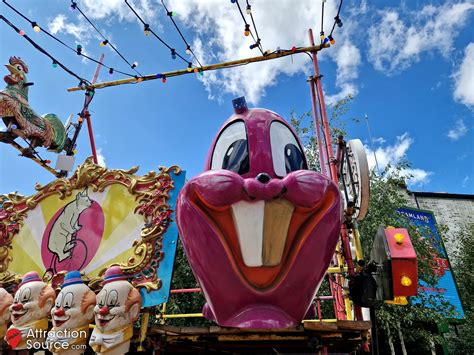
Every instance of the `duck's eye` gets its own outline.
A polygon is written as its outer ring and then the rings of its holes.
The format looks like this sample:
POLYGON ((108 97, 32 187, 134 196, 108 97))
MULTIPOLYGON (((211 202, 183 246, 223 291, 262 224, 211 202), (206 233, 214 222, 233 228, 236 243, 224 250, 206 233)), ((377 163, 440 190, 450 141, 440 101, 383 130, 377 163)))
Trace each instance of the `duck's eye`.
POLYGON ((225 128, 217 139, 214 150, 211 162, 211 170, 222 169, 230 170, 242 175, 249 172, 249 157, 246 131, 244 122, 240 121, 236 121, 225 128))
POLYGON ((279 121, 275 121, 271 123, 270 131, 270 135, 274 170, 276 175, 281 177, 286 175, 289 173, 294 171, 308 169, 304 155, 300 146, 294 135, 289 128, 279 121))
POLYGON ((16 69, 20 71, 24 70, 23 69, 20 65, 16 65, 16 69))

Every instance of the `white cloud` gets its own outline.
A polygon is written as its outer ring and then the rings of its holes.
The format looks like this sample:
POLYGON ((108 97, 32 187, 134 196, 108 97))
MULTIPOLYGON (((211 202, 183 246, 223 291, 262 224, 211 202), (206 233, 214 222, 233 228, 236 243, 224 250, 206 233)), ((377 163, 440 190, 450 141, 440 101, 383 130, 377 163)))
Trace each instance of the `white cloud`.
MULTIPOLYGON (((368 161, 370 169, 377 169, 376 162, 378 163, 378 170, 383 171, 388 165, 394 167, 405 159, 408 151, 413 142, 413 140, 406 131, 403 135, 395 137, 397 138, 393 145, 380 146, 374 151, 370 149, 370 147, 365 147, 367 154, 368 161)), ((418 168, 407 168, 400 172, 407 180, 409 184, 416 185, 421 185, 429 182, 429 178, 434 173, 418 168)))
POLYGON ((464 188, 468 186, 468 183, 470 179, 468 175, 467 175, 463 178, 462 183, 462 187, 464 188))
POLYGON ((455 88, 453 93, 454 99, 468 106, 474 107, 474 43, 470 43, 466 48, 464 53, 464 57, 458 71, 453 75, 455 88))
POLYGON ((455 125, 452 129, 451 128, 447 134, 447 137, 452 140, 455 141, 459 139, 466 134, 468 130, 463 120, 461 119, 460 119, 456 121, 455 125))
MULTIPOLYGON (((214 2, 193 0, 183 1, 171 0, 168 7, 177 11, 179 22, 195 30, 196 36, 193 42, 193 48, 202 63, 206 64, 256 56, 260 52, 248 49, 252 42, 251 37, 243 36, 244 24, 235 4, 227 0, 218 5, 214 2)), ((318 44, 321 9, 310 0, 299 0, 297 6, 293 0, 281 0, 277 2, 252 2, 252 11, 264 50, 277 48, 288 49, 294 46, 307 46, 308 28, 315 29, 315 39, 318 44)), ((225 92, 235 95, 245 95, 248 101, 254 104, 258 102, 268 87, 276 84, 278 75, 291 76, 300 73, 310 74, 311 67, 309 57, 301 55, 218 71, 208 72, 200 78, 212 98, 217 98, 225 92)), ((336 28, 334 36, 337 42, 335 46, 320 53, 320 60, 332 59, 336 64, 338 71, 336 86, 341 90, 339 96, 358 93, 354 81, 357 77, 361 60, 360 51, 352 42, 348 36, 352 21, 344 19, 344 28, 336 28)), ((330 29, 330 21, 336 14, 338 4, 334 2, 327 2, 325 8, 326 30, 330 29)))
POLYGON ((73 36, 76 40, 80 42, 84 42, 91 38, 91 30, 88 24, 84 22, 74 23, 70 22, 64 14, 59 14, 51 20, 48 24, 48 28, 50 32, 54 35, 61 33, 65 33, 73 36))
POLYGON ((102 148, 98 148, 96 151, 97 155, 98 165, 103 166, 101 167, 106 167, 106 164, 104 155, 102 153, 102 148))
POLYGON ((469 14, 474 8, 474 4, 471 0, 460 3, 454 3, 450 2, 439 6, 427 5, 419 11, 399 11, 391 9, 380 11, 381 21, 371 26, 368 31, 369 43, 368 59, 377 70, 383 71, 388 74, 401 71, 419 61, 421 53, 437 51, 446 58, 452 51, 453 43, 461 28, 465 26, 469 18, 469 14))

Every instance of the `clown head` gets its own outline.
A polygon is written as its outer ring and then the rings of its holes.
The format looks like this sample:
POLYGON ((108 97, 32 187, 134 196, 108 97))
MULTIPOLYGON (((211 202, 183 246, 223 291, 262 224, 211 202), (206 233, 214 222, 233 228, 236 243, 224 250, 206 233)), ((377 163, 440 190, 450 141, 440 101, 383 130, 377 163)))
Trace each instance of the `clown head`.
POLYGON ((102 332, 110 332, 117 331, 131 325, 138 317, 141 305, 141 297, 139 293, 126 279, 119 266, 113 266, 106 271, 104 279, 104 285, 97 297, 97 304, 94 308, 96 326, 102 332))
POLYGON ((14 297, 13 303, 10 307, 11 311, 11 321, 15 327, 24 327, 36 322, 47 319, 49 313, 54 303, 55 296, 55 292, 53 288, 42 282, 37 272, 29 272, 24 275, 21 283, 14 297))
POLYGON ((79 271, 71 271, 66 275, 60 292, 56 298, 55 305, 51 311, 51 314, 54 327, 56 330, 80 328, 88 325, 92 320, 94 315, 93 312, 96 300, 95 293, 86 285, 82 281, 81 276, 79 271))
POLYGON ((13 301, 13 297, 4 289, 0 287, 0 339, 4 337, 5 333, 4 331, 10 320, 10 308, 9 308, 13 301))

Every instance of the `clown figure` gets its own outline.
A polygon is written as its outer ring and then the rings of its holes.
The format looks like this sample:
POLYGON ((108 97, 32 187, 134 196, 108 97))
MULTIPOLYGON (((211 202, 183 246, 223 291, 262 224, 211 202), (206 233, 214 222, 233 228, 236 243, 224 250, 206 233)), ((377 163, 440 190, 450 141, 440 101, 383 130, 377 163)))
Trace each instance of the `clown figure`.
POLYGON ((96 353, 100 354, 104 353, 113 354, 124 354, 129 351, 130 341, 133 335, 133 323, 138 317, 141 306, 141 297, 139 293, 126 279, 119 266, 112 266, 106 272, 104 278, 104 285, 97 297, 97 304, 94 309, 96 325, 91 335, 89 344, 96 353))
POLYGON ((0 339, 3 339, 5 335, 8 323, 10 322, 11 313, 10 311, 10 307, 13 302, 13 298, 5 289, 1 288, 0 289, 0 339))
POLYGON ((55 354, 80 354, 84 352, 89 332, 89 325, 92 321, 94 316, 93 312, 96 300, 95 293, 86 285, 83 282, 79 271, 72 271, 66 274, 61 290, 56 299, 55 305, 51 311, 53 326, 52 330, 48 334, 47 338, 49 349, 55 354), (80 345, 84 345, 82 350, 80 345))
POLYGON ((55 296, 55 292, 53 288, 42 281, 37 272, 28 272, 23 276, 22 281, 13 299, 13 303, 10 307, 12 324, 8 329, 7 334, 16 334, 16 337, 21 337, 21 341, 11 343, 18 343, 12 350, 19 350, 26 349, 28 341, 33 342, 43 342, 48 328, 48 315, 54 303, 55 296))

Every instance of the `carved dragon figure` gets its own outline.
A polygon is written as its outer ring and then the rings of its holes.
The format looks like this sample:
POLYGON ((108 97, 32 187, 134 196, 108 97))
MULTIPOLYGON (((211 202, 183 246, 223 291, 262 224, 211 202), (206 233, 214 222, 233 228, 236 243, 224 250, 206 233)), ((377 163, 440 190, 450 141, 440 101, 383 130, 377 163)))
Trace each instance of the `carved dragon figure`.
POLYGON ((54 114, 47 114, 40 116, 33 111, 28 101, 28 94, 29 86, 34 84, 27 82, 26 75, 28 72, 28 66, 18 57, 13 56, 9 59, 9 63, 6 66, 10 73, 3 78, 7 84, 6 88, 0 92, 0 116, 8 128, 8 132, 0 132, 0 140, 9 143, 19 136, 25 138, 31 146, 22 153, 25 155, 31 155, 34 148, 39 146, 43 146, 52 151, 60 152, 64 149, 67 139, 66 131, 64 126, 58 117, 54 114))

